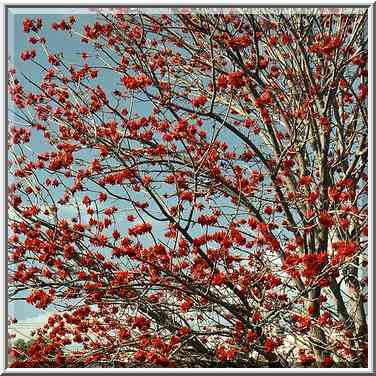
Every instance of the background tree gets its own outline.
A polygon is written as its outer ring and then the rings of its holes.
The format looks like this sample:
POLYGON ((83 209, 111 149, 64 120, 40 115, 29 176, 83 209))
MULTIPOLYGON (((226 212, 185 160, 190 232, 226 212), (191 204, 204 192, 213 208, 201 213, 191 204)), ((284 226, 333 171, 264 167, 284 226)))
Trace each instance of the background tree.
POLYGON ((62 367, 264 367, 321 366, 366 367, 367 361, 367 55, 366 12, 329 14, 317 9, 310 14, 279 13, 265 10, 251 13, 240 9, 220 14, 179 10, 174 14, 133 13, 126 9, 98 10, 97 19, 85 25, 73 16, 46 25, 43 18, 24 18, 23 29, 32 45, 19 58, 39 66, 41 77, 30 77, 27 71, 9 70, 9 95, 15 106, 15 120, 9 126, 9 173, 17 179, 9 186, 9 237, 10 299, 24 299, 38 308, 54 307, 58 310, 36 334, 27 358, 14 361, 13 367, 57 366, 62 367), (73 62, 58 46, 48 44, 48 28, 83 43, 73 62), (69 351, 71 343, 81 344, 80 351, 69 351))

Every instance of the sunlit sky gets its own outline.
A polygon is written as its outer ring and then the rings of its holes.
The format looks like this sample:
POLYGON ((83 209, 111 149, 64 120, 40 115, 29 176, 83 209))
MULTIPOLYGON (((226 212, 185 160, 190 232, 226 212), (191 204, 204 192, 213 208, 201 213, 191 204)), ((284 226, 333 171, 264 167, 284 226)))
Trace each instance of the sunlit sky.
MULTIPOLYGON (((41 35, 46 37, 49 50, 55 53, 60 52, 64 52, 64 59, 69 63, 80 62, 79 55, 80 51, 90 51, 90 45, 83 45, 79 40, 78 36, 69 38, 66 33, 52 31, 50 24, 73 15, 81 15, 77 18, 76 29, 81 29, 83 25, 94 22, 96 17, 94 12, 84 8, 80 9, 46 8, 42 9, 34 8, 21 8, 17 9, 8 9, 8 61, 9 67, 15 67, 23 85, 26 89, 37 90, 21 78, 21 73, 31 78, 35 78, 36 82, 40 82, 42 76, 42 70, 36 65, 28 61, 24 61, 19 57, 23 50, 34 48, 40 50, 39 45, 35 46, 28 42, 29 34, 24 34, 22 24, 25 17, 33 18, 40 16, 43 21, 43 27, 41 35)), ((19 321, 28 322, 33 318, 31 322, 40 323, 43 319, 45 312, 53 312, 52 308, 42 311, 21 300, 9 304, 8 310, 8 314, 12 317, 16 316, 19 321)), ((34 137, 29 145, 30 149, 35 153, 46 151, 46 144, 40 145, 40 138, 34 137)), ((13 114, 14 106, 9 102, 8 117, 10 123, 14 120, 19 121, 13 114)), ((42 64, 46 62, 45 54, 39 53, 38 59, 42 64)), ((8 176, 9 184, 15 178, 8 176)), ((95 64, 88 58, 88 64, 95 64)), ((103 82, 112 82, 108 79, 103 82)), ((66 211, 71 210, 67 206, 66 211)))

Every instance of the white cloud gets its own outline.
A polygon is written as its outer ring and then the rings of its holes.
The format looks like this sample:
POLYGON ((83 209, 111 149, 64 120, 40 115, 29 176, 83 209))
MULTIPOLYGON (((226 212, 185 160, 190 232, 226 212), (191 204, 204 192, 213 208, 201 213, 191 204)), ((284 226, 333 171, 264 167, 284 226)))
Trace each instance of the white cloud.
POLYGON ((9 325, 8 328, 10 334, 12 333, 16 334, 15 339, 21 338, 25 340, 28 340, 32 338, 30 332, 39 328, 43 326, 47 321, 49 316, 50 316, 55 312, 46 312, 37 316, 21 320, 14 324, 9 325))

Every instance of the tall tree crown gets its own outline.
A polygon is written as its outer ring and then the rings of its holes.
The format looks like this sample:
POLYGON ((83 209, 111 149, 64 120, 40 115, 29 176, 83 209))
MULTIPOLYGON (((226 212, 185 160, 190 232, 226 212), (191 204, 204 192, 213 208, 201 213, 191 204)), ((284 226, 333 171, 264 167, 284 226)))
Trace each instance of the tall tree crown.
POLYGON ((38 75, 29 75, 26 69, 9 69, 10 120, 9 125, 9 299, 23 299, 38 308, 54 307, 61 312, 51 316, 44 327, 38 330, 26 351, 13 346, 14 367, 203 367, 269 367, 320 366, 365 367, 367 363, 367 165, 368 142, 367 115, 367 12, 326 14, 317 10, 311 14, 253 12, 239 9, 219 14, 179 10, 172 14, 134 13, 126 9, 98 10, 96 17, 70 16, 47 24, 43 18, 24 18, 22 27, 31 47, 14 57, 38 68, 38 75), (48 43, 52 31, 79 48, 73 52, 48 43), (77 352, 68 351, 71 343, 81 346, 77 352))

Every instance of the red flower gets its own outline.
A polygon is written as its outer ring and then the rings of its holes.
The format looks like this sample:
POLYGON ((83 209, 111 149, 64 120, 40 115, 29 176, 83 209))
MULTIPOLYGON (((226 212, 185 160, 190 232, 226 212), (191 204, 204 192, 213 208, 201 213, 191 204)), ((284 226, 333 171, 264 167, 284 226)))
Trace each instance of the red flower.
POLYGON ((86 195, 82 200, 82 203, 87 207, 91 204, 91 200, 89 196, 86 195))
POLYGON ((184 191, 179 194, 179 198, 183 201, 187 201, 192 202, 193 200, 193 193, 190 191, 184 191))
POLYGON ((257 338, 257 333, 252 330, 248 330, 246 337, 247 341, 250 342, 254 342, 257 338))
POLYGON ((197 97, 196 97, 191 100, 193 106, 195 107, 199 107, 205 105, 206 101, 207 103, 207 98, 205 96, 201 95, 197 97))
POLYGON ((327 355, 326 355, 321 363, 321 367, 325 368, 329 368, 330 367, 334 364, 334 362, 331 356, 327 355))
POLYGON ((330 120, 327 118, 323 116, 321 116, 320 119, 320 124, 324 129, 326 131, 330 130, 330 120))
POLYGON ((108 237, 103 234, 99 234, 95 236, 96 237, 90 239, 90 242, 94 245, 99 247, 103 247, 107 245, 107 243, 108 237))
POLYGON ((98 199, 101 203, 102 202, 106 201, 107 197, 107 194, 103 192, 100 192, 98 195, 98 199))
POLYGON ((292 38, 287 34, 283 34, 282 39, 283 44, 287 45, 288 44, 292 41, 292 38))
POLYGON ((313 191, 308 194, 307 199, 308 203, 314 204, 318 197, 319 196, 317 192, 313 191))
POLYGON ((147 330, 150 326, 150 320, 149 320, 142 316, 136 316, 133 321, 133 325, 141 330, 147 330))
POLYGON ((33 36, 29 38, 29 42, 32 44, 36 44, 39 40, 39 39, 33 36))
POLYGON ((328 212, 324 211, 320 213, 319 218, 319 222, 324 226, 328 228, 332 227, 334 224, 335 223, 333 218, 328 212))
POLYGON ((331 314, 329 311, 325 311, 320 317, 319 315, 318 321, 320 325, 330 325, 332 323, 331 314))
POLYGON ((250 227, 254 230, 257 228, 258 222, 256 218, 252 217, 250 217, 247 222, 250 227))
POLYGON ((262 314, 261 316, 260 312, 256 312, 253 314, 252 321, 254 322, 258 322, 262 320, 262 314))
POLYGON ((181 303, 180 307, 183 312, 187 312, 191 307, 193 305, 193 301, 191 300, 186 300, 182 303, 181 303))
POLYGON ((258 97, 255 101, 255 106, 257 107, 261 107, 265 105, 268 105, 272 104, 272 97, 269 90, 265 90, 260 97, 258 97))
POLYGON ((227 76, 227 81, 230 86, 238 88, 244 86, 245 83, 243 77, 243 72, 241 71, 234 71, 236 72, 228 73, 227 76))
POLYGON ((315 361, 316 360, 314 356, 310 354, 306 354, 305 349, 304 351, 303 349, 299 351, 299 356, 300 364, 303 366, 308 366, 312 365, 315 361))
POLYGON ((278 42, 278 37, 276 36, 271 36, 269 39, 269 43, 271 46, 275 46, 278 42))
POLYGON ((31 218, 33 216, 37 215, 40 211, 40 210, 37 206, 33 205, 25 209, 22 213, 22 215, 26 218, 31 218))
POLYGON ((264 213, 268 215, 271 215, 273 212, 273 208, 270 206, 266 206, 264 209, 264 213))
POLYGON ((99 160, 95 159, 94 159, 91 164, 91 167, 93 172, 97 172, 98 173, 102 171, 102 166, 99 160))
POLYGON ((230 361, 235 359, 237 352, 238 351, 234 348, 231 348, 227 349, 223 346, 219 346, 216 351, 217 358, 221 361, 230 361))
POLYGON ((279 346, 279 345, 278 341, 276 341, 271 338, 266 338, 265 342, 264 343, 264 351, 266 352, 270 352, 275 351, 273 350, 279 346))
POLYGON ((45 309, 52 301, 52 297, 45 292, 44 290, 36 290, 31 293, 26 299, 27 302, 34 305, 37 308, 45 309))
POLYGON ((152 226, 148 223, 144 223, 142 224, 138 224, 128 229, 128 231, 129 235, 133 236, 142 235, 146 233, 151 232, 152 228, 152 226))
POLYGON ((349 229, 348 228, 350 224, 350 221, 346 218, 343 218, 339 220, 339 221, 341 228, 345 229, 349 229))
POLYGON ((359 90, 359 98, 361 101, 365 99, 367 97, 368 93, 368 87, 364 84, 360 83, 358 88, 359 90))
POLYGON ((126 340, 130 337, 130 333, 127 329, 123 328, 120 328, 118 331, 118 337, 122 340, 126 340))
POLYGON ((338 242, 331 243, 333 248, 336 252, 336 254, 331 261, 331 262, 334 266, 336 264, 345 258, 353 256, 358 250, 359 248, 359 244, 355 242, 338 241, 338 242))
POLYGON ((21 52, 21 56, 20 54, 21 59, 25 61, 28 60, 33 59, 36 55, 36 50, 34 49, 30 50, 28 50, 21 52))
POLYGON ((337 189, 336 187, 329 187, 328 190, 328 194, 331 201, 338 202, 340 198, 340 193, 337 189))
POLYGON ((106 216, 110 216, 118 210, 116 207, 109 207, 111 208, 107 208, 104 212, 104 213, 106 216))
POLYGON ((217 83, 219 88, 225 88, 227 86, 228 82, 227 76, 224 74, 220 74, 218 77, 217 83))
POLYGON ((122 79, 122 83, 129 89, 133 90, 141 88, 144 88, 152 83, 151 79, 146 75, 142 74, 136 77, 126 76, 125 75, 122 79))
POLYGON ((98 74, 98 70, 94 69, 91 69, 89 74, 92 79, 96 78, 98 74))
POLYGON ((358 56, 353 57, 351 61, 352 63, 356 65, 363 66, 366 64, 367 60, 366 61, 366 56, 356 55, 358 56))
POLYGON ((214 276, 212 280, 212 284, 215 285, 219 285, 223 284, 223 283, 226 279, 225 273, 221 272, 215 275, 214 276))
POLYGON ((29 33, 33 25, 33 24, 32 20, 31 20, 27 18, 26 17, 23 21, 23 30, 25 33, 29 33))
POLYGON ((48 63, 50 63, 50 64, 55 66, 59 66, 60 64, 58 57, 55 55, 48 55, 48 63))
POLYGON ((268 64, 269 64, 269 60, 268 59, 261 56, 259 60, 259 67, 260 69, 264 69, 267 68, 268 64))
POLYGON ((244 48, 248 47, 251 43, 252 40, 251 39, 249 35, 245 34, 246 35, 242 35, 235 37, 229 38, 226 42, 227 45, 232 48, 240 47, 244 48))
POLYGON ((179 332, 180 337, 181 336, 185 336, 189 334, 190 334, 191 330, 189 327, 181 327, 178 332, 179 332))
POLYGON ((312 177, 311 176, 303 175, 300 179, 299 181, 301 185, 305 186, 310 185, 308 184, 312 181, 312 177))
POLYGON ((206 215, 202 215, 198 217, 197 222, 203 226, 208 225, 213 225, 217 223, 217 217, 212 215, 213 216, 206 215))

